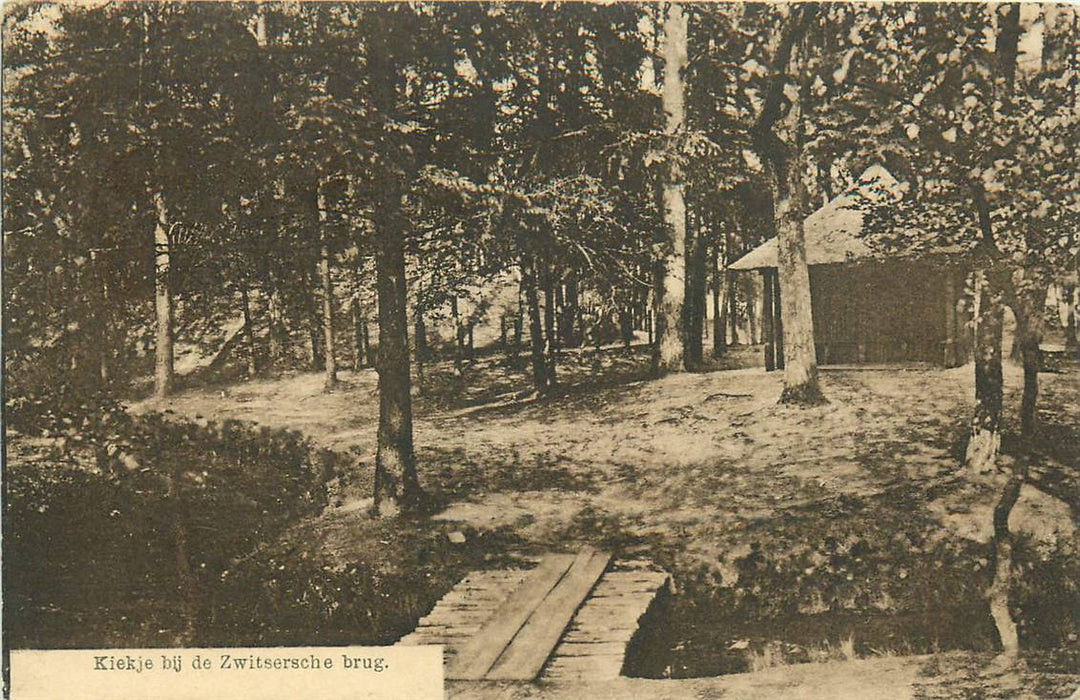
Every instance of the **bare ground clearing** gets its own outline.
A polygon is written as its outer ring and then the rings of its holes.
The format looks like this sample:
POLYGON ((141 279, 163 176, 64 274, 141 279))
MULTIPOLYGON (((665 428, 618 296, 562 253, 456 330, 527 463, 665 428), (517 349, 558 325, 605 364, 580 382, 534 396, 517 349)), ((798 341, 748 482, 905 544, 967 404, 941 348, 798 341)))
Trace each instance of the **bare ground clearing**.
MULTIPOLYGON (((774 650, 775 663, 829 657, 820 650, 853 635, 858 656, 919 654, 936 649, 992 650, 993 634, 988 625, 969 622, 981 614, 991 511, 1000 484, 992 477, 957 476, 955 468, 965 440, 972 384, 971 369, 826 370, 822 382, 830 404, 809 410, 778 406, 782 376, 752 368, 645 379, 643 354, 608 352, 598 367, 591 356, 568 362, 563 395, 542 400, 527 394, 520 374, 491 360, 453 380, 446 365, 427 367, 429 385, 444 387, 439 394, 418 392, 415 435, 421 480, 440 504, 428 525, 413 522, 402 527, 465 532, 468 548, 483 559, 592 543, 654 560, 675 574, 684 591, 667 621, 682 637, 661 641, 671 653, 645 675, 676 677, 745 669, 747 653, 760 662, 778 638, 789 640, 774 650), (786 615, 808 622, 783 630, 758 623, 786 615)), ((319 374, 303 374, 230 386, 189 390, 162 405, 139 405, 212 420, 240 419, 299 430, 324 446, 356 453, 356 476, 324 517, 301 528, 314 552, 339 562, 370 557, 371 534, 393 540, 393 526, 372 521, 367 513, 377 411, 376 374, 344 372, 342 388, 324 395, 319 374)), ((1019 399, 1020 371, 1007 366, 1005 459, 1028 459, 1032 477, 1010 521, 1036 552, 1033 573, 1062 552, 1076 555, 1080 487, 1080 386, 1075 368, 1042 375, 1043 439, 1023 448, 1008 438, 1019 399)), ((940 681, 913 692, 912 697, 964 697, 986 677, 959 673, 960 655, 929 674, 940 681)), ((1055 663, 1053 671, 1077 672, 1075 622, 1065 620, 1066 661, 1055 663)), ((1068 618, 1061 605, 1077 608, 1074 588, 1030 613, 1068 618)), ((928 662, 911 657, 912 668, 890 659, 896 673, 920 675, 928 662)), ((750 686, 721 690, 714 696, 757 697, 750 686)), ((1080 677, 1066 674, 1051 684, 1057 692, 1080 677)), ((1028 631, 1029 642, 1047 648, 1064 640, 1047 641, 1028 631)), ((992 654, 975 653, 967 661, 985 666, 992 654)), ((712 691, 688 682, 697 696, 712 697, 712 691)), ((988 685, 1005 689, 1004 675, 988 685)))

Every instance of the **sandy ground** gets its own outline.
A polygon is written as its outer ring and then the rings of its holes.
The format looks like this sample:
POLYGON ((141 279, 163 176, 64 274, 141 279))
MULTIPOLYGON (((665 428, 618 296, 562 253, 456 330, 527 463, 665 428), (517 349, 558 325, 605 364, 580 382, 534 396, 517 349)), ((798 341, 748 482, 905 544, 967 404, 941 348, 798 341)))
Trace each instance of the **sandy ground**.
POLYGON ((928 656, 898 657, 784 666, 757 672, 716 677, 675 680, 620 679, 602 683, 531 684, 452 682, 447 684, 447 697, 457 700, 522 700, 528 698, 549 698, 611 700, 651 699, 660 700, 703 700, 717 698, 736 700, 925 700, 941 698, 1013 698, 1019 700, 1042 700, 1080 697, 1080 678, 1063 674, 1039 674, 1028 669, 1021 671, 1003 669, 986 656, 953 652, 928 656))
MULTIPOLYGON (((471 532, 510 532, 538 552, 607 537, 631 543, 628 554, 670 553, 669 565, 686 571, 705 564, 736 578, 735 561, 749 552, 748 533, 764 523, 774 527, 790 514, 827 511, 846 498, 887 502, 892 493, 927 494, 917 510, 932 523, 928 536, 986 542, 1002 477, 957 474, 973 394, 971 369, 824 370, 821 382, 829 404, 808 409, 779 406, 782 375, 751 368, 644 379, 638 360, 612 352, 598 366, 583 358, 563 373, 568 389, 558 397, 537 399, 518 375, 490 361, 461 379, 450 379, 448 367, 427 368, 438 380, 415 396, 415 439, 421 480, 444 504, 433 517, 443 527, 471 532), (594 371, 617 379, 586 388, 594 371)), ((957 652, 926 657, 893 657, 788 666, 720 678, 656 681, 628 679, 598 687, 450 685, 451 697, 862 698, 1012 697, 1067 697, 1080 682, 1080 675, 998 672, 988 657, 957 652)), ((363 555, 369 498, 377 413, 376 373, 341 372, 342 386, 324 394, 321 375, 314 373, 187 391, 163 403, 143 402, 133 410, 169 410, 191 418, 245 420, 298 430, 326 447, 354 452, 358 469, 351 487, 322 521, 322 543, 340 559, 363 555)), ((1072 441, 1040 452, 1009 525, 1048 546, 1076 546, 1080 490, 1076 437, 1068 426, 1080 425, 1080 383, 1075 369, 1041 375, 1043 421, 1072 441)), ((1007 430, 1015 423, 1021 377, 1018 368, 1006 366, 1007 430)), ((900 507, 887 517, 905 518, 900 507)))
MULTIPOLYGON (((716 533, 842 496, 874 497, 896 488, 951 486, 927 507, 946 529, 973 540, 986 542, 999 477, 970 478, 956 485, 956 456, 965 431, 972 391, 970 368, 893 371, 825 370, 821 379, 830 404, 810 409, 779 406, 782 375, 753 369, 672 375, 656 381, 632 381, 615 387, 539 400, 510 393, 487 403, 447 409, 431 396, 416 396, 415 440, 422 483, 436 482, 451 500, 437 518, 482 529, 517 528, 527 540, 541 543, 564 538, 566 525, 585 512, 618 518, 628 534, 642 537, 675 529, 690 535, 685 555, 704 561, 728 558, 739 546, 716 533)), ((324 394, 321 375, 312 373, 218 388, 188 391, 161 404, 145 401, 134 410, 155 408, 208 419, 239 419, 298 430, 329 448, 356 452, 358 468, 355 488, 339 505, 342 513, 364 511, 373 459, 377 406, 376 373, 369 371, 341 373, 342 388, 324 394)), ((1010 523, 1045 540, 1076 539, 1075 519, 1062 495, 1027 486, 1010 523)), ((1043 374, 1043 404, 1056 404, 1055 421, 1080 423, 1080 384, 1074 374, 1043 374)), ((1021 382, 1016 368, 1009 367, 1007 382, 1015 387, 1021 382)), ((1014 389, 1008 395, 1006 411, 1016 415, 1014 389)))

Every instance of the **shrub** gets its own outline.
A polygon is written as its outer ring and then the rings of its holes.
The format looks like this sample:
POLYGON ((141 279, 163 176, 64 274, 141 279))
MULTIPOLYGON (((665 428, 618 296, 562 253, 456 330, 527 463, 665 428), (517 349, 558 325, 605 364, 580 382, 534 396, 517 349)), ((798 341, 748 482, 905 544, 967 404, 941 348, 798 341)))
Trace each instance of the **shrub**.
POLYGON ((200 424, 179 422, 158 414, 136 418, 120 411, 92 418, 50 439, 17 437, 8 444, 7 495, 5 507, 5 553, 12 565, 5 593, 10 596, 8 629, 13 645, 84 646, 188 643, 211 620, 205 619, 220 586, 220 576, 233 562, 276 540, 284 530, 302 518, 319 513, 329 500, 328 483, 337 476, 338 456, 315 448, 294 432, 256 428, 234 421, 200 424), (68 440, 69 432, 78 432, 79 440, 68 440))

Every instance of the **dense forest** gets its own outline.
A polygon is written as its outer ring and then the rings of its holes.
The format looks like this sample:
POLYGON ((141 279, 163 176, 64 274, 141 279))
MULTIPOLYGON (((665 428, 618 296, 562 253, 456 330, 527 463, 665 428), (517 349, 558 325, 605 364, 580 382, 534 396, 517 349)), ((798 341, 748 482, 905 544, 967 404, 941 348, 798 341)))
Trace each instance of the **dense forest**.
MULTIPOLYGON (((1016 348, 1025 372, 1021 416, 1025 437, 1038 431, 1040 348, 1048 288, 1073 304, 1080 239, 1080 171, 1077 167, 1078 16, 1074 7, 969 4, 425 3, 196 3, 8 4, 4 16, 3 160, 5 422, 9 429, 86 445, 110 471, 137 457, 136 438, 121 437, 125 400, 150 394, 164 400, 195 380, 179 368, 179 346, 215 346, 211 369, 240 383, 302 369, 321 372, 327 394, 337 391, 341 370, 378 369, 378 414, 372 510, 386 515, 427 511, 432 502, 419 475, 413 441, 413 397, 417 376, 438 359, 452 359, 458 374, 479 352, 473 333, 484 323, 499 328, 497 349, 526 369, 537 397, 558 396, 568 352, 647 338, 653 377, 703 369, 741 333, 754 340, 762 290, 727 266, 776 235, 785 405, 816 407, 831 399, 819 382, 803 221, 878 163, 903 182, 902 196, 885 208, 866 203, 866 242, 883 254, 916 256, 930 248, 960 251, 972 267, 975 395, 962 464, 974 474, 1011 469, 994 514, 997 568, 990 601, 1003 648, 1019 646, 1008 608, 1011 550, 1008 518, 1027 476, 1022 461, 1000 459, 1003 420, 1002 335, 1006 309, 1016 321, 1016 348)), ((303 499, 321 505, 304 475, 303 499)))

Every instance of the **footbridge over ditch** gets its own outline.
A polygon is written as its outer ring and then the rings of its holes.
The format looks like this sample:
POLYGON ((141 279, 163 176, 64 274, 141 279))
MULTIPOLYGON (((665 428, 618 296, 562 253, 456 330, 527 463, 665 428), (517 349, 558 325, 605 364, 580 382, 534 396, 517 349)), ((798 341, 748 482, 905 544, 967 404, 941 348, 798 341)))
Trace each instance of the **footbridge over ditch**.
POLYGON ((421 619, 416 629, 398 642, 403 645, 444 644, 445 677, 449 680, 605 680, 621 676, 630 643, 643 616, 661 595, 671 591, 671 576, 641 560, 617 561, 610 554, 588 548, 573 554, 554 553, 538 558, 533 568, 474 571, 464 578, 421 619))

